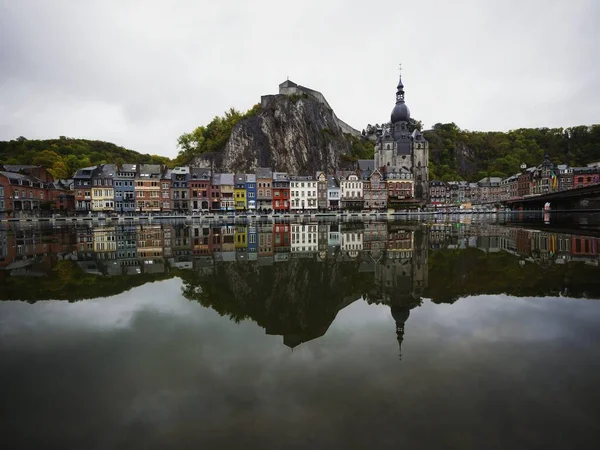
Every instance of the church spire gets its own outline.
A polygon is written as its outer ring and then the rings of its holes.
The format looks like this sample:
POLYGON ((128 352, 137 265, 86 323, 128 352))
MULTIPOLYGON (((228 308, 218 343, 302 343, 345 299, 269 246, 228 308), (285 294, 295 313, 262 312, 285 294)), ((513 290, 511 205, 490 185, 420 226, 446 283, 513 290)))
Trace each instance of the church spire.
POLYGON ((400 64, 399 70, 400 72, 399 77, 399 81, 397 86, 396 99, 396 104, 400 103, 404 103, 404 86, 402 82, 401 73, 402 69, 400 64))
POLYGON ((397 88, 396 97, 396 103, 392 111, 391 116, 391 123, 395 124, 399 122, 409 122, 410 118, 410 112, 405 102, 404 85, 400 76, 399 81, 397 88))
POLYGON ((404 339, 405 329, 404 331, 406 321, 408 320, 410 313, 410 308, 406 307, 398 306, 391 306, 391 312, 393 317, 396 323, 396 331, 397 339, 399 347, 399 359, 402 360, 402 344, 404 339))

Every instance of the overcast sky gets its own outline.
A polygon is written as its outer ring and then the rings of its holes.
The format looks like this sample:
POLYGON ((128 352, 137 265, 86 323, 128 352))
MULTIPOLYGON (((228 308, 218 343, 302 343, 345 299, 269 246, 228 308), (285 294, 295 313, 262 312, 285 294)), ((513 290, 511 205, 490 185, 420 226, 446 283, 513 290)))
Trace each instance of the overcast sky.
POLYGON ((5 0, 0 3, 0 140, 10 140, 22 135, 28 138, 52 138, 60 135, 105 140, 145 153, 176 156, 176 138, 231 107, 245 111, 260 100, 260 95, 274 93, 285 78, 323 92, 339 117, 360 130, 368 123, 388 121, 397 85, 398 63, 402 63, 407 103, 413 116, 429 127, 438 122, 454 122, 462 128, 474 130, 505 130, 523 127, 554 127, 597 123, 600 109, 600 40, 596 26, 600 18, 600 1, 508 0, 493 1, 467 0, 378 1, 308 0, 285 2, 273 0, 238 1, 70 0, 5 0))

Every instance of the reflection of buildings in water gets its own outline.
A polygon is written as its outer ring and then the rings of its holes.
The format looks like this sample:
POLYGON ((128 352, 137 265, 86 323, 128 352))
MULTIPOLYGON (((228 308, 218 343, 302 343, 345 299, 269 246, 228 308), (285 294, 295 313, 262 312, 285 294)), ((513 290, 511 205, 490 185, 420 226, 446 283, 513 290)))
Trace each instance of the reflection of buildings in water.
POLYGON ((341 233, 341 250, 350 254, 351 257, 357 257, 359 252, 363 251, 363 230, 354 230, 350 231, 346 231, 341 233))
MULTIPOLYGON (((127 224, 105 227, 80 226, 53 231, 54 235, 49 239, 47 231, 32 227, 9 232, 0 231, 0 276, 50 275, 58 259, 76 258, 82 270, 90 274, 103 275, 131 275, 143 273, 165 273, 171 269, 192 270, 202 275, 213 275, 217 263, 256 261, 258 266, 286 263, 292 258, 310 258, 321 263, 348 264, 359 274, 373 280, 369 285, 368 301, 388 305, 396 322, 396 332, 400 346, 404 338, 404 327, 412 308, 418 305, 428 282, 428 248, 463 249, 476 248, 487 253, 503 251, 516 255, 524 260, 542 264, 563 263, 567 261, 583 261, 589 264, 598 264, 598 238, 492 225, 436 223, 430 226, 386 222, 342 223, 258 223, 239 227, 232 224, 141 225, 127 224)), ((321 335, 328 329, 319 329, 302 334, 285 336, 286 345, 305 342, 321 335)))
POLYGON ((316 253, 318 249, 318 225, 314 223, 305 224, 297 223, 293 223, 291 226, 291 253, 316 253))
POLYGON ((397 337, 401 353, 401 347, 404 337, 404 327, 410 313, 410 309, 420 305, 422 296, 428 284, 428 235, 426 230, 420 227, 392 230, 388 235, 388 248, 383 259, 375 263, 375 283, 377 291, 374 296, 374 301, 389 305, 396 324, 397 337))

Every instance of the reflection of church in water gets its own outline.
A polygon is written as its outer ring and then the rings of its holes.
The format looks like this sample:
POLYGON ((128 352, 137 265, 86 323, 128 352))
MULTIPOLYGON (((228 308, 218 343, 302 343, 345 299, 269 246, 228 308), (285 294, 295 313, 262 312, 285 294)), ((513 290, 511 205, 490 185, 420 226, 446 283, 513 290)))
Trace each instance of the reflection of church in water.
MULTIPOLYGON (((400 354, 405 332, 405 325, 413 308, 420 305, 423 293, 428 283, 428 244, 427 231, 421 227, 404 227, 391 225, 388 231, 388 242, 387 249, 376 262, 374 267, 375 277, 375 292, 369 293, 368 299, 369 303, 380 303, 390 306, 392 315, 396 323, 396 332, 400 354)), ((372 253, 370 257, 377 257, 377 253, 372 253)))

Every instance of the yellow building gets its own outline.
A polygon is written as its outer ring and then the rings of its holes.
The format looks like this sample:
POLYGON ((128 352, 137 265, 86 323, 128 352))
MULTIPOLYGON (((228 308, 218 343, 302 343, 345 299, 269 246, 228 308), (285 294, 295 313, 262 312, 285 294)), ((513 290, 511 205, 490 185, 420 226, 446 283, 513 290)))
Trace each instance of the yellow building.
POLYGON ((247 238, 248 236, 247 231, 247 227, 245 226, 238 226, 240 227, 236 227, 235 232, 234 238, 235 244, 235 249, 243 249, 247 248, 247 238))
POLYGON ((117 244, 116 240, 115 229, 111 227, 109 228, 96 228, 93 230, 93 234, 94 252, 98 254, 103 253, 116 252, 117 248, 117 244))
POLYGON ((114 189, 111 187, 93 187, 91 191, 91 199, 92 211, 114 211, 114 189))
POLYGON ((114 164, 102 164, 100 171, 91 179, 91 210, 96 212, 105 211, 114 211, 114 195, 113 180, 115 172, 115 168, 114 164))
POLYGON ((236 211, 243 211, 247 209, 246 183, 244 174, 235 174, 234 199, 234 205, 236 211))

